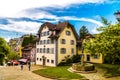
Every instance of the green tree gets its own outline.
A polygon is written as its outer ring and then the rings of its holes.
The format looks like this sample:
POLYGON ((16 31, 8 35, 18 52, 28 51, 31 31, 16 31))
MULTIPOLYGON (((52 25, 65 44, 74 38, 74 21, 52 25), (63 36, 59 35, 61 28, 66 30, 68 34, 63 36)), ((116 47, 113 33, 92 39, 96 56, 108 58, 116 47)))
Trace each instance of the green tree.
POLYGON ((105 27, 109 27, 111 24, 112 23, 103 17, 101 17, 101 19, 103 24, 104 25, 99 28, 98 27, 98 31, 103 31, 107 28, 105 27))
POLYGON ((7 55, 9 61, 10 60, 15 60, 19 58, 18 53, 16 52, 11 52, 7 55))
POLYGON ((87 28, 85 27, 87 26, 82 26, 80 30, 79 31, 80 39, 84 39, 87 33, 88 35, 89 33, 89 32, 87 28))
POLYGON ((4 62, 5 58, 7 55, 8 54, 10 53, 10 49, 5 40, 3 39, 5 38, 0 37, 0 65, 3 65, 3 60, 4 62))
POLYGON ((101 53, 102 53, 104 60, 109 63, 114 64, 116 63, 114 62, 119 62, 120 60, 120 23, 113 25, 109 25, 106 27, 104 29, 100 34, 97 34, 92 42, 89 42, 85 43, 84 48, 85 46, 86 51, 94 55, 94 54, 101 53))
MULTIPOLYGON (((87 26, 82 26, 79 32, 80 38, 81 40, 85 39, 86 35, 90 33, 89 32, 87 28, 85 27, 87 26)), ((84 53, 84 49, 83 44, 81 45, 82 49, 82 53, 81 60, 81 65, 84 65, 84 55, 83 57, 84 53)))
POLYGON ((35 36, 31 34, 29 35, 31 36, 25 36, 23 40, 22 46, 24 47, 30 43, 35 44, 35 36))

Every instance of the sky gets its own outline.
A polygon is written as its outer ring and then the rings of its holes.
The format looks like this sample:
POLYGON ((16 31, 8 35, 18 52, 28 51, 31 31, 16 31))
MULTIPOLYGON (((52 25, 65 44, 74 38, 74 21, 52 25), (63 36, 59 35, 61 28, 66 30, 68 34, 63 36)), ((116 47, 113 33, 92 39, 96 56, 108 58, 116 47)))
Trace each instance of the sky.
POLYGON ((96 29, 103 25, 101 20, 101 16, 105 18, 113 24, 117 22, 116 18, 115 18, 114 14, 118 9, 120 12, 120 0, 0 0, 0 37, 6 38, 4 39, 7 41, 9 41, 9 39, 20 37, 25 34, 29 34, 31 33, 36 35, 41 25, 42 24, 46 22, 50 22, 54 24, 57 24, 60 20, 61 22, 65 21, 69 21, 75 28, 78 33, 79 33, 79 30, 83 25, 87 27, 87 28, 91 34, 97 34, 98 32, 96 29))

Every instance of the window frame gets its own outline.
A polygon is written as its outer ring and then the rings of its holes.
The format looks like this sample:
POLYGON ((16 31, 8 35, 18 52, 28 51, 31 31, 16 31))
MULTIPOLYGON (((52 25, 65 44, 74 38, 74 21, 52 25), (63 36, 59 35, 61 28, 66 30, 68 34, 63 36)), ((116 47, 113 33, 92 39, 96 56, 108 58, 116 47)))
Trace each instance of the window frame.
POLYGON ((66 48, 61 48, 60 51, 61 54, 66 54, 66 48))

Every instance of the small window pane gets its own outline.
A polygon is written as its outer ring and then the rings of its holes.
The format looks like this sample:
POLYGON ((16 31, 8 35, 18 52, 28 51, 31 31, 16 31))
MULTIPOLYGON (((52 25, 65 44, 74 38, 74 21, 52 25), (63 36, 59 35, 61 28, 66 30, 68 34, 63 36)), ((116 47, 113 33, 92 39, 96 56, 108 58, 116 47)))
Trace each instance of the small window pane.
POLYGON ((66 35, 70 36, 71 35, 70 31, 66 31, 66 35))

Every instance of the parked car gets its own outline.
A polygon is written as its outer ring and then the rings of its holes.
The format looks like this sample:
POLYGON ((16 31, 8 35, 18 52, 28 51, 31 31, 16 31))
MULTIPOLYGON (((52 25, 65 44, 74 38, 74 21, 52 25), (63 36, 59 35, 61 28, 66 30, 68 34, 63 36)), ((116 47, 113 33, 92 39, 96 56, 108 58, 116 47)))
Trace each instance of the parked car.
POLYGON ((19 65, 19 62, 16 60, 11 60, 12 64, 15 65, 19 65))
POLYGON ((9 60, 7 63, 8 66, 12 66, 11 65, 13 66, 14 65, 19 65, 19 62, 16 60, 9 60))

